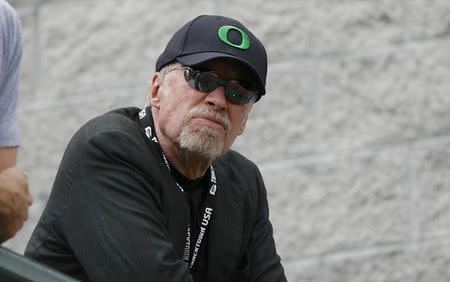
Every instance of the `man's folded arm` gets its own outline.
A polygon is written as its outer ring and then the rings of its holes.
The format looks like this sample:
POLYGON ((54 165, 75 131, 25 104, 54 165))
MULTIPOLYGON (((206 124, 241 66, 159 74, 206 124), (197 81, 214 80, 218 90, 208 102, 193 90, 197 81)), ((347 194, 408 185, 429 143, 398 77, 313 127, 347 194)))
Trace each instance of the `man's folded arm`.
POLYGON ((72 194, 68 195, 70 203, 61 218, 62 230, 65 238, 86 272, 91 281, 150 281, 158 276, 158 281, 192 281, 187 263, 177 258, 175 249, 171 242, 161 210, 155 184, 145 175, 145 161, 152 160, 143 156, 142 145, 137 143, 128 133, 119 130, 101 132, 92 137, 84 144, 75 144, 75 148, 69 149, 61 165, 63 170, 66 162, 78 161, 78 169, 70 172, 80 175, 69 176, 72 180, 72 194))

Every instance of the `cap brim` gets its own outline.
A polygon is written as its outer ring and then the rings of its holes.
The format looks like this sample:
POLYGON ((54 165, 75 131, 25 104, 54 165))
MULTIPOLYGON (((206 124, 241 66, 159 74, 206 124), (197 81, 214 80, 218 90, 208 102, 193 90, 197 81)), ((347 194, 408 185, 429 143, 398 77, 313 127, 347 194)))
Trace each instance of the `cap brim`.
POLYGON ((182 56, 175 58, 184 65, 193 66, 208 62, 217 59, 229 59, 237 62, 242 64, 249 69, 257 80, 257 86, 261 92, 258 98, 258 101, 261 96, 265 94, 265 87, 262 79, 254 67, 250 64, 244 60, 238 57, 231 55, 223 53, 213 52, 205 52, 201 53, 196 53, 182 56))

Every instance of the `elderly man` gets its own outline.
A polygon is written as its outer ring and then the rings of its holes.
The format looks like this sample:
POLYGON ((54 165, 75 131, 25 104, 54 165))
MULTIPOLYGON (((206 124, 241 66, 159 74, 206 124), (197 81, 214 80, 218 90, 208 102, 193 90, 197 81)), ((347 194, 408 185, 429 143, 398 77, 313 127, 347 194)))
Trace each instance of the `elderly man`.
POLYGON ((254 164, 230 148, 237 136, 244 132, 248 116, 253 104, 265 94, 267 59, 263 45, 249 30, 236 20, 220 16, 200 16, 189 22, 176 32, 157 61, 148 97, 149 107, 142 109, 126 108, 113 111, 91 120, 78 131, 69 144, 57 175, 49 201, 27 247, 26 255, 82 280, 101 281, 287 281, 276 250, 269 215, 265 188, 260 172, 254 164))

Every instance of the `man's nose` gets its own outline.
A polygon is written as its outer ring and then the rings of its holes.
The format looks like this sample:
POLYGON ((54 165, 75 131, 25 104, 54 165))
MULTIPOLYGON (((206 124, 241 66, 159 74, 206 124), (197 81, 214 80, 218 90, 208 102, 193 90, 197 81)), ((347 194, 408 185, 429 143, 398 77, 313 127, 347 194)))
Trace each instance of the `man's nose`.
POLYGON ((219 86, 207 95, 206 94, 205 100, 207 103, 221 109, 224 108, 226 108, 227 102, 225 94, 225 89, 223 86, 219 86))

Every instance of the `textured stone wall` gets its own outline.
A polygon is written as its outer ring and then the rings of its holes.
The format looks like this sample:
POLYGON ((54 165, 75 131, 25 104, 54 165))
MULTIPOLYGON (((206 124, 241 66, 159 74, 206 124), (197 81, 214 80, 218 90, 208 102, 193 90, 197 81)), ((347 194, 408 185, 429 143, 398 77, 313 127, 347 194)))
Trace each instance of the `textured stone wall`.
POLYGON ((110 109, 125 106, 143 106, 155 61, 172 33, 184 23, 199 14, 220 14, 240 19, 265 43, 269 56, 268 93, 254 108, 245 134, 236 141, 235 148, 260 165, 267 186, 277 246, 290 281, 450 281, 450 92, 450 2, 446 0, 201 0, 140 1, 128 0, 53 0, 10 0, 22 18, 25 39, 20 104, 23 144, 20 153, 20 165, 28 169, 34 202, 29 220, 22 231, 5 245, 21 253, 45 205, 62 154, 71 136, 87 120, 110 109))

